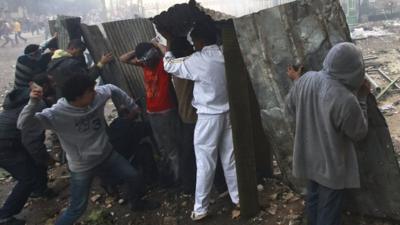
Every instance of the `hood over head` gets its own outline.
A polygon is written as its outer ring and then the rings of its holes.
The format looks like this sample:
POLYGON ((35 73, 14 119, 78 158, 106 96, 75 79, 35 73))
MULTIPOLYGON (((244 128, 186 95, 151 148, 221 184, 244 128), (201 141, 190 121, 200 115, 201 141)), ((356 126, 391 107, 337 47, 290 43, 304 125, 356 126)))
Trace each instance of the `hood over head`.
POLYGON ((348 88, 352 91, 358 90, 361 86, 365 77, 364 63, 362 53, 358 47, 352 43, 344 42, 335 45, 329 52, 324 61, 323 66, 323 70, 331 77, 337 80, 348 88))

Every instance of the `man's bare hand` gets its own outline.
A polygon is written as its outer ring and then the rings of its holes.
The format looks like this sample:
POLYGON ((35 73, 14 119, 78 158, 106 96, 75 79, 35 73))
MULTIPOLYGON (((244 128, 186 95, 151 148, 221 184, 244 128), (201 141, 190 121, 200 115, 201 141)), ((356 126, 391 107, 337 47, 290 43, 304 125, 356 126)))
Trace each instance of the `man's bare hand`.
POLYGON ((299 79, 301 74, 300 75, 302 68, 301 66, 298 70, 296 70, 292 67, 294 66, 289 66, 287 70, 287 74, 290 79, 294 81, 295 80, 299 79))
POLYGON ((160 50, 163 55, 165 55, 165 54, 167 51, 167 46, 165 46, 161 44, 159 39, 158 38, 157 36, 155 39, 154 37, 151 41, 152 44, 160 50))
POLYGON ((31 82, 30 85, 31 92, 30 93, 30 98, 33 99, 37 100, 42 99, 43 95, 43 88, 35 83, 33 82, 31 82))
POLYGON ((100 62, 101 64, 105 65, 109 63, 113 60, 113 56, 112 53, 107 53, 105 54, 101 57, 100 62))

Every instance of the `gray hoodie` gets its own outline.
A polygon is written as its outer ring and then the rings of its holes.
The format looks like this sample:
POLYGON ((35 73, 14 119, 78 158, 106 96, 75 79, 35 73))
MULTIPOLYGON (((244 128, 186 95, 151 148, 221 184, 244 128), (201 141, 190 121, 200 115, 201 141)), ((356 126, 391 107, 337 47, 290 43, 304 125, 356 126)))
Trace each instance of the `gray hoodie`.
POLYGON ((365 137, 368 130, 365 99, 358 100, 354 93, 362 84, 364 77, 364 65, 361 51, 352 43, 341 43, 333 47, 325 58, 323 70, 318 72, 308 72, 296 81, 287 98, 287 110, 295 119, 296 123, 293 159, 293 173, 296 177, 309 179, 332 189, 356 188, 360 187, 358 164, 355 150, 354 143, 365 137))
POLYGON ((67 102, 65 98, 61 98, 57 103, 50 108, 45 109, 42 112, 36 113, 40 110, 38 101, 31 99, 28 104, 21 113, 18 120, 18 128, 22 129, 30 119, 34 118, 38 119, 44 128, 54 130, 57 134, 60 140, 61 146, 66 153, 70 170, 74 172, 82 172, 93 168, 104 161, 110 155, 112 148, 106 133, 106 124, 104 116, 104 108, 107 101, 112 98, 114 103, 116 102, 121 103, 131 108, 138 107, 127 94, 117 87, 113 85, 105 85, 96 88, 96 95, 92 103, 87 108, 78 108, 71 105, 67 102))

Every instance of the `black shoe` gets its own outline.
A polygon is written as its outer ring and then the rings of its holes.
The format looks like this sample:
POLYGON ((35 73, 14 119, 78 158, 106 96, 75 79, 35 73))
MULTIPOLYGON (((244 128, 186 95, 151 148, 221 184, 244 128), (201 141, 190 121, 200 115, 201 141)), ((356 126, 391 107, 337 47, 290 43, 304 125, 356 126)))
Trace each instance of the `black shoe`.
POLYGON ((49 188, 45 189, 44 191, 40 192, 32 192, 30 196, 30 198, 42 198, 51 199, 57 196, 57 194, 53 189, 49 188))
POLYGON ((154 210, 160 208, 160 203, 155 201, 150 200, 146 200, 140 199, 141 200, 137 200, 131 203, 130 204, 130 209, 133 211, 141 211, 154 210))
POLYGON ((11 219, 4 222, 0 222, 0 225, 25 225, 26 223, 26 221, 24 220, 20 220, 13 217, 11 219))

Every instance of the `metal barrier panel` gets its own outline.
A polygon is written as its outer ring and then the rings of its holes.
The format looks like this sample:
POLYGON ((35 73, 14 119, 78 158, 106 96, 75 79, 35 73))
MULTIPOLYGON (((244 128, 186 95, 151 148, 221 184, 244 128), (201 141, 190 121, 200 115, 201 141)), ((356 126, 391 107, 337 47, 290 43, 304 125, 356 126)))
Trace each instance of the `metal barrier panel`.
MULTIPOLYGON (((134 19, 103 23, 103 26, 106 34, 106 38, 110 45, 112 51, 117 57, 129 51, 134 50, 137 44, 141 42, 150 42, 150 40, 156 36, 156 34, 153 25, 150 21, 146 19, 141 18, 139 19, 134 19)), ((133 93, 136 98, 145 96, 144 84, 143 79, 143 73, 142 69, 132 65, 120 64, 121 71, 124 77, 127 84, 128 89, 133 93)))
MULTIPOLYGON (((264 131, 269 138, 273 147, 274 154, 286 181, 299 191, 304 187, 303 182, 292 177, 292 153, 294 137, 294 125, 287 117, 284 112, 285 98, 292 84, 286 74, 287 66, 302 61, 308 70, 320 70, 326 54, 334 44, 345 41, 351 41, 348 27, 345 16, 338 0, 304 0, 261 11, 261 12, 234 19, 234 23, 241 51, 254 89, 259 103, 264 131)), ((369 111, 369 135, 357 145, 357 150, 362 187, 361 189, 349 192, 347 206, 350 210, 358 213, 380 217, 387 217, 400 220, 400 170, 395 156, 391 139, 385 120, 379 111, 373 98, 368 101, 369 111)))
MULTIPOLYGON (((94 25, 93 26, 89 26, 85 24, 81 24, 81 28, 83 37, 87 47, 93 59, 96 63, 100 61, 102 55, 108 52, 112 52, 112 49, 105 39, 98 26, 94 25)), ((134 96, 133 90, 129 90, 125 78, 122 73, 120 66, 121 64, 118 59, 118 55, 114 55, 114 60, 109 64, 104 66, 101 77, 105 83, 109 84, 113 84, 119 87, 132 96, 134 96)))

